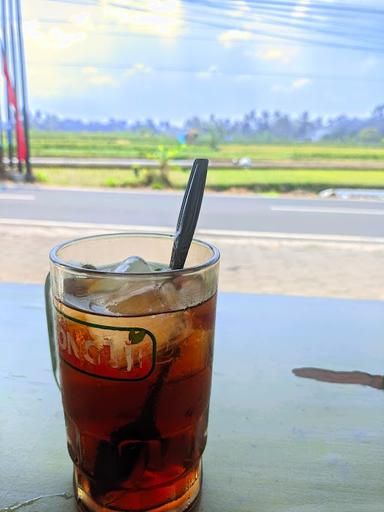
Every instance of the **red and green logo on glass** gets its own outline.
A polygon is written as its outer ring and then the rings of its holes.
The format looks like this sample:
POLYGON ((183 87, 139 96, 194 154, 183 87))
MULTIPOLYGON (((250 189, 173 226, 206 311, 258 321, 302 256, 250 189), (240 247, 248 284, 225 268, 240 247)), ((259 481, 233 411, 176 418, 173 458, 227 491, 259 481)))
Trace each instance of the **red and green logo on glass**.
POLYGON ((156 360, 156 340, 154 335, 148 330, 138 327, 115 327, 81 321, 77 320, 57 311, 57 319, 56 324, 59 352, 61 359, 77 369, 98 377, 127 380, 143 380, 153 372, 156 360))

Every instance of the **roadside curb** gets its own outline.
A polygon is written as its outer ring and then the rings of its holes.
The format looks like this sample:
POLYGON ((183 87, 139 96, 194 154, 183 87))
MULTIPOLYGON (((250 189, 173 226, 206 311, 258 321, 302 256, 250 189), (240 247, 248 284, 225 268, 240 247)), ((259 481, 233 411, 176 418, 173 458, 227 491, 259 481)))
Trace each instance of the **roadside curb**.
MULTIPOLYGON (((207 229, 202 228, 197 230, 197 238, 206 236, 210 237, 228 239, 247 239, 301 241, 306 242, 373 244, 384 245, 384 238, 379 237, 350 236, 325 234, 323 235, 312 234, 250 231, 207 229)), ((118 232, 123 231, 165 233, 173 234, 175 228, 167 226, 127 225, 123 224, 105 224, 76 222, 56 221, 33 219, 2 218, 0 221, 0 226, 34 227, 41 228, 56 228, 118 232)))

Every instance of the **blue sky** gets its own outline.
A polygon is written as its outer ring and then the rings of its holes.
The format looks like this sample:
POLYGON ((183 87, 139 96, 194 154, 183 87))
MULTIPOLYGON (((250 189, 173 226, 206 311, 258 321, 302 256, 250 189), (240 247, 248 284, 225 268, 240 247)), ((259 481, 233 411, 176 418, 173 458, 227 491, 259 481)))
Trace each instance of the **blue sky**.
POLYGON ((366 115, 376 105, 384 102, 384 6, 382 0, 225 0, 218 1, 182 0, 22 0, 30 102, 31 108, 72 116, 94 119, 113 117, 132 119, 154 118, 180 121, 192 115, 236 118, 251 110, 279 110, 295 114, 307 110, 316 115, 366 115))

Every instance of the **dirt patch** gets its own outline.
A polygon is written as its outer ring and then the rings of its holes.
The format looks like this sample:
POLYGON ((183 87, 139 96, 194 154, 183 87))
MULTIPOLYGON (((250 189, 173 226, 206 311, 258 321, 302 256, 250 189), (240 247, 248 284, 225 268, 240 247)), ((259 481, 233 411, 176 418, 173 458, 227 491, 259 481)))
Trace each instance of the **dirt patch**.
MULTIPOLYGON (((220 289, 226 291, 265 294, 312 296, 384 300, 384 275, 382 271, 382 264, 384 257, 384 244, 332 242, 321 241, 227 237, 211 237, 205 238, 219 247, 221 252, 220 289)), ((67 239, 94 234, 107 231, 84 228, 21 226, 1 225, 0 230, 2 249, 0 256, 0 281, 7 282, 42 283, 49 269, 48 260, 49 251, 52 246, 67 239)))

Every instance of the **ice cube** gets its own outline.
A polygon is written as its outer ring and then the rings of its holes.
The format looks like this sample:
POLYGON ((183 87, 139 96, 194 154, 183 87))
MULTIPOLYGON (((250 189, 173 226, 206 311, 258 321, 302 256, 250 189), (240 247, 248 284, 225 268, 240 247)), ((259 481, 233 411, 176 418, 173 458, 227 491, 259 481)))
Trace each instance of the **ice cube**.
POLYGON ((168 311, 176 308, 177 293, 172 283, 166 281, 161 287, 149 276, 144 279, 124 279, 117 275, 121 273, 147 273, 160 272, 169 268, 164 264, 158 263, 147 263, 143 258, 136 256, 131 256, 120 262, 109 265, 105 265, 96 269, 110 274, 108 276, 92 277, 79 277, 66 279, 65 290, 67 300, 71 303, 99 314, 138 315, 168 311))
POLYGON ((181 276, 175 279, 166 279, 161 284, 148 276, 145 281, 140 279, 135 282, 123 282, 119 279, 104 279, 100 282, 96 282, 89 287, 89 301, 94 312, 101 312, 100 306, 106 314, 111 313, 124 316, 145 315, 171 312, 188 308, 204 300, 204 283, 200 277, 193 276, 181 276))
POLYGON ((152 272, 151 266, 145 260, 140 257, 136 256, 130 256, 115 266, 111 267, 111 272, 126 273, 124 272, 147 273, 152 272))
MULTIPOLYGON (((87 277, 76 277, 74 278, 67 278, 65 282, 65 291, 67 295, 72 295, 79 297, 88 298, 90 302, 96 303, 105 302, 102 298, 104 294, 108 293, 115 292, 124 287, 124 283, 121 279, 112 277, 93 278, 87 277), (93 297, 95 295, 98 297, 93 297)), ((114 273, 144 272, 147 273, 152 272, 150 265, 145 262, 142 258, 135 256, 130 256, 123 261, 113 265, 99 267, 98 270, 114 273)), ((93 265, 87 264, 75 263, 85 269, 97 269, 93 265)))
POLYGON ((178 309, 188 308, 192 305, 196 305, 205 300, 204 291, 205 293, 205 284, 203 279, 198 275, 186 275, 176 277, 173 281, 175 287, 177 291, 177 294, 174 298, 178 305, 178 309))
POLYGON ((160 312, 169 310, 167 299, 166 295, 162 293, 160 287, 154 283, 148 282, 146 283, 139 283, 135 286, 130 283, 122 287, 115 293, 110 294, 106 303, 105 306, 111 313, 122 315, 140 315, 160 312))

